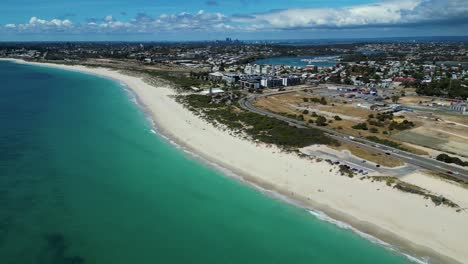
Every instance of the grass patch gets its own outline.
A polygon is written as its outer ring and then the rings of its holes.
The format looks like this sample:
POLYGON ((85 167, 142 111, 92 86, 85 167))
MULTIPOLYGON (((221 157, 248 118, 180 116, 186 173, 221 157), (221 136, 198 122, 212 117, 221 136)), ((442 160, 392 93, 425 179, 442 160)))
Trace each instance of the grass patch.
POLYGON ((374 142, 384 145, 399 149, 405 151, 409 151, 409 150, 401 146, 401 144, 390 140, 384 139, 379 138, 375 136, 367 136, 366 139, 371 141, 374 142))

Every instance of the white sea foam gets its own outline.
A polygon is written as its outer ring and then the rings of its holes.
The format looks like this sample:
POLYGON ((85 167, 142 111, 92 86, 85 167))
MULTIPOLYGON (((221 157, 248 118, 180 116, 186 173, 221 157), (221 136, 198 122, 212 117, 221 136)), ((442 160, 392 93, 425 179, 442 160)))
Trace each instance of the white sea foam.
POLYGON ((391 251, 397 252, 413 262, 423 264, 430 264, 429 259, 425 258, 419 258, 403 252, 392 245, 381 240, 373 236, 363 232, 342 221, 339 221, 330 217, 323 212, 310 210, 308 211, 318 219, 332 224, 340 228, 351 231, 356 234, 365 239, 373 243, 377 244, 386 248, 391 251))
MULTIPOLYGON (((286 196, 274 191, 261 187, 261 186, 245 180, 244 178, 227 168, 209 160, 179 144, 163 133, 160 132, 154 119, 148 112, 144 111, 146 114, 148 120, 153 128, 149 130, 154 134, 162 138, 169 143, 189 156, 215 169, 228 177, 234 178, 239 181, 245 183, 268 196, 298 207, 303 207, 298 202, 286 196)), ((364 239, 384 247, 391 251, 396 252, 404 256, 409 260, 415 263, 424 264, 430 264, 429 259, 416 257, 401 251, 392 245, 359 230, 344 222, 332 218, 323 212, 307 209, 309 213, 316 217, 318 219, 334 225, 340 228, 348 230, 355 233, 364 239)), ((139 103, 135 94, 124 84, 122 86, 128 91, 131 96, 130 97, 135 104, 144 110, 144 106, 139 103)))

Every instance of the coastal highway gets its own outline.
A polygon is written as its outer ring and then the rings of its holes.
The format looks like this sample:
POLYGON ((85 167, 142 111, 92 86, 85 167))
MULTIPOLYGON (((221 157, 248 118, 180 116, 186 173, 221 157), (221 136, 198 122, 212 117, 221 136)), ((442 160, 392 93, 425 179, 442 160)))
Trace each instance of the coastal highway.
POLYGON ((325 127, 318 126, 294 119, 271 112, 264 109, 260 109, 254 106, 253 102, 259 98, 277 95, 298 92, 294 90, 288 90, 266 94, 250 95, 241 99, 239 103, 242 108, 248 111, 267 116, 278 119, 299 127, 310 127, 324 131, 328 136, 338 141, 357 146, 370 151, 387 155, 389 154, 409 164, 428 170, 445 174, 459 179, 468 182, 468 171, 462 168, 445 163, 436 160, 411 153, 380 144, 361 138, 352 138, 348 135, 325 127))

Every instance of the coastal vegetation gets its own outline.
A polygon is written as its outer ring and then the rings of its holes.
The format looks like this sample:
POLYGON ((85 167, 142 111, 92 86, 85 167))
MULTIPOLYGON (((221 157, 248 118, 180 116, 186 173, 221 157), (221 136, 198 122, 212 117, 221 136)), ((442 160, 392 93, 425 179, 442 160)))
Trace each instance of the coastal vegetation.
POLYGON ((459 205, 441 195, 436 195, 431 193, 427 190, 418 186, 402 181, 396 177, 384 176, 367 176, 360 179, 368 179, 374 182, 374 181, 381 182, 385 182, 387 186, 391 187, 400 191, 413 194, 422 196, 426 199, 430 199, 436 206, 444 205, 453 208, 457 209, 457 212, 461 211, 459 205))
POLYGON ((443 162, 448 163, 456 164, 460 166, 464 166, 464 167, 468 166, 468 162, 464 161, 457 157, 453 157, 446 154, 441 154, 437 156, 436 159, 443 162))
POLYGON ((152 71, 145 71, 143 72, 151 76, 161 78, 171 82, 178 88, 187 89, 193 86, 197 87, 206 84, 208 84, 208 82, 202 79, 189 76, 185 74, 177 72, 152 71))
POLYGON ((407 151, 409 150, 401 146, 401 144, 387 139, 382 139, 375 136, 367 136, 366 139, 371 141, 377 143, 395 148, 405 151, 407 151))
POLYGON ((345 165, 340 165, 339 167, 339 171, 342 176, 348 176, 349 178, 353 178, 355 175, 354 171, 349 167, 351 166, 345 165))
POLYGON ((322 131, 311 128, 300 128, 290 125, 286 122, 254 113, 244 111, 235 105, 231 105, 224 103, 215 103, 211 96, 200 95, 196 94, 182 95, 178 96, 178 101, 182 103, 190 110, 216 125, 222 125, 237 133, 245 133, 254 140, 269 144, 273 144, 287 148, 299 148, 315 144, 339 145, 339 143, 325 135, 322 131))

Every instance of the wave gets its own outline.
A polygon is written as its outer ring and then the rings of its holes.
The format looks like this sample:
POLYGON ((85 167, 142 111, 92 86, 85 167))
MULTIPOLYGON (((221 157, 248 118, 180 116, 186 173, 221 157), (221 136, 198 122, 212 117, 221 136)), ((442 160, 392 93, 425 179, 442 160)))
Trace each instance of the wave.
MULTIPOLYGON (((231 170, 215 162, 211 161, 179 144, 174 140, 167 136, 159 130, 155 121, 151 115, 147 112, 137 99, 136 95, 125 85, 122 85, 124 89, 128 91, 130 100, 141 108, 146 115, 146 117, 150 124, 149 132, 160 137, 167 142, 179 150, 191 157, 215 169, 224 175, 237 180, 242 183, 247 184, 255 189, 268 196, 279 200, 298 207, 305 208, 293 199, 272 190, 264 188, 261 186, 252 182, 248 181, 243 177, 231 170)), ((379 245, 389 250, 404 256, 409 260, 415 263, 422 264, 430 264, 429 259, 425 258, 419 258, 406 253, 400 250, 394 246, 379 239, 371 235, 361 231, 344 222, 335 219, 320 211, 306 209, 309 213, 318 219, 329 223, 343 229, 348 230, 371 242, 379 245)))
POLYGON ((379 239, 369 234, 363 232, 359 230, 344 222, 336 220, 337 219, 332 218, 323 212, 319 211, 309 210, 309 213, 316 217, 318 219, 332 224, 342 229, 348 230, 373 243, 382 246, 391 251, 396 252, 404 256, 409 260, 416 263, 423 264, 428 264, 430 263, 428 258, 419 258, 401 251, 394 246, 379 239))

